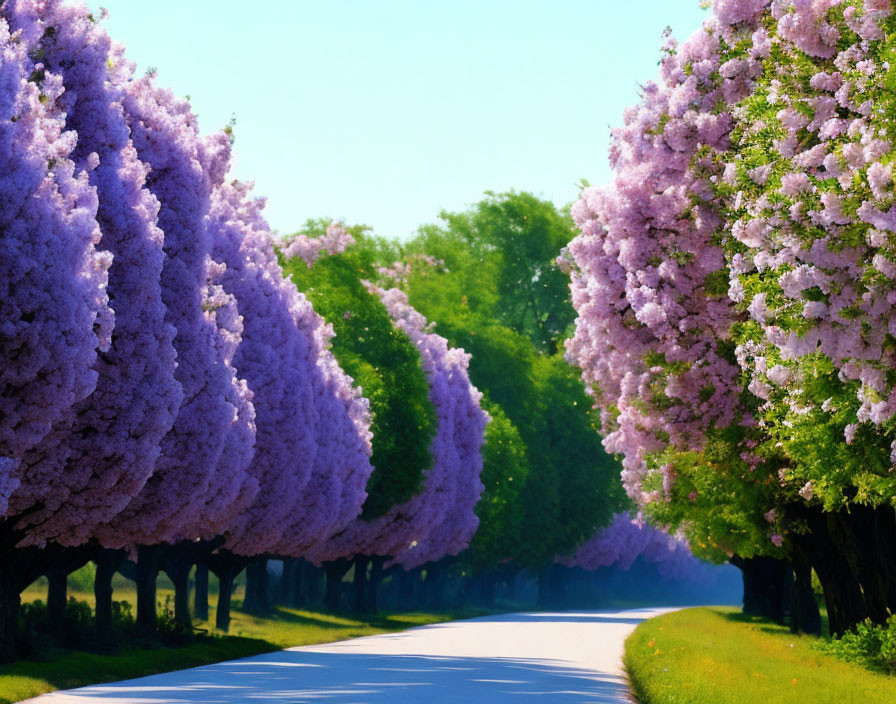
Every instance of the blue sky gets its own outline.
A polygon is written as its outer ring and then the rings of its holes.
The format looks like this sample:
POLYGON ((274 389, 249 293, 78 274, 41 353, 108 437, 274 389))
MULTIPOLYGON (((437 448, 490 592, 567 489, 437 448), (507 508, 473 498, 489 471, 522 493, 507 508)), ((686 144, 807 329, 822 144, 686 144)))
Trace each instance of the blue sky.
POLYGON ((405 239, 422 223, 436 221, 440 209, 461 210, 481 199, 483 191, 528 190, 562 205, 574 199, 581 177, 597 184, 609 176, 606 161, 609 127, 620 122, 622 110, 637 99, 637 84, 656 76, 662 30, 669 25, 680 40, 695 32, 705 15, 697 0, 322 0, 152 0, 89 0, 91 8, 106 7, 111 12, 105 26, 114 38, 125 43, 139 71, 155 66, 161 83, 190 98, 205 133, 222 127, 236 114, 236 178, 255 180, 257 193, 268 197, 267 216, 275 229, 288 234, 310 217, 329 217, 371 225, 377 234, 405 239))

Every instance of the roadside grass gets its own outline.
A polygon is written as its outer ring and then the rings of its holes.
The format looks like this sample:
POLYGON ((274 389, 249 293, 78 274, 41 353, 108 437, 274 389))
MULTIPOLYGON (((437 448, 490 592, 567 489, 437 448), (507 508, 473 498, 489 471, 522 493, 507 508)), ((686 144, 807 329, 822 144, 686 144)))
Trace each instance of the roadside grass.
POLYGON ((638 626, 625 643, 625 665, 637 700, 642 704, 795 704, 831 702, 872 704, 896 702, 896 679, 840 660, 817 650, 818 637, 792 635, 786 627, 741 614, 737 609, 726 607, 689 608, 651 619, 638 626))
MULTIPOLYGON (((281 607, 264 619, 233 610, 229 635, 214 630, 215 594, 210 594, 210 622, 195 620, 194 627, 208 631, 186 646, 175 648, 144 642, 107 654, 57 649, 44 653, 40 661, 26 660, 0 666, 0 704, 9 704, 57 690, 138 677, 250 656, 296 646, 324 643, 357 637, 398 631, 417 626, 482 615, 483 611, 436 613, 383 613, 362 619, 281 607)), ((135 604, 136 594, 133 588, 122 583, 116 586, 114 598, 135 604)), ((23 602, 46 598, 46 589, 36 584, 23 594, 23 602)), ((93 605, 93 593, 70 589, 69 595, 93 605)), ((163 603, 174 590, 162 585, 159 591, 159 601, 163 603)))

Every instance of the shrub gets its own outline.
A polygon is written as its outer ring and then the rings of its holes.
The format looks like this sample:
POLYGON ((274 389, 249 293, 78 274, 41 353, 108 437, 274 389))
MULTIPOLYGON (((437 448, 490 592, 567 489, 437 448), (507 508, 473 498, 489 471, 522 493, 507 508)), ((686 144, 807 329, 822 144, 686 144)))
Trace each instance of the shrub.
POLYGON ((896 673, 896 615, 891 615, 885 625, 878 625, 867 619, 841 637, 827 640, 821 648, 845 661, 859 663, 871 668, 885 671, 891 674, 896 673))
POLYGON ((164 604, 159 604, 160 608, 157 621, 157 627, 159 635, 164 642, 169 645, 180 646, 184 645, 193 639, 194 635, 194 631, 191 625, 186 625, 181 623, 176 619, 173 604, 172 597, 167 595, 164 604))

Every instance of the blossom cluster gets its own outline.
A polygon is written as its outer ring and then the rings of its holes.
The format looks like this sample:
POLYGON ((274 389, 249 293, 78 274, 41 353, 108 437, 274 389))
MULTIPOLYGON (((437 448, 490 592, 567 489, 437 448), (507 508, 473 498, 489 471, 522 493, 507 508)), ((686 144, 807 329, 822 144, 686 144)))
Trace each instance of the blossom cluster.
MULTIPOLYGON (((225 131, 203 137, 189 103, 157 85, 154 74, 135 78, 133 66, 85 7, 54 0, 11 0, 0 7, 0 161, 3 295, 0 304, 0 373, 4 388, 0 418, 0 509, 22 534, 21 545, 98 543, 115 548, 222 537, 230 549, 250 556, 270 551, 292 556, 344 527, 360 513, 370 472, 370 419, 367 402, 328 349, 332 331, 280 270, 260 201, 251 198, 248 185, 228 181, 231 143, 225 131)), ((351 239, 335 225, 321 246, 335 253, 351 239)))
POLYGON ((633 518, 624 512, 615 516, 613 522, 607 527, 602 529, 582 545, 570 556, 557 559, 558 563, 568 567, 577 567, 590 571, 606 567, 626 571, 639 559, 657 565, 660 575, 673 579, 685 579, 699 574, 703 563, 692 555, 686 540, 648 526, 640 516, 633 518))
MULTIPOLYGON (((346 555, 369 551, 411 566, 461 551, 478 527, 473 509, 481 493, 481 447, 487 418, 466 372, 470 357, 433 333, 398 291, 376 291, 395 323, 418 347, 440 428, 431 446, 433 463, 418 494, 372 524, 360 519, 372 467, 371 405, 331 352, 333 330, 281 269, 261 200, 252 196, 250 184, 229 179, 232 143, 226 130, 204 137, 188 101, 159 86, 152 71, 141 77, 87 8, 57 0, 10 0, 0 7, 0 204, 2 296, 0 300, 0 511, 21 535, 20 546, 99 544, 110 549, 203 540, 239 555, 313 556, 350 542, 346 555)), ((301 257, 309 267, 325 252, 335 256, 355 242, 344 226, 334 221, 321 238, 297 237, 283 249, 284 257, 301 257)))
POLYGON ((683 45, 667 41, 658 82, 645 84, 641 103, 625 112, 623 126, 613 132, 611 184, 585 189, 572 212, 580 231, 564 257, 579 318, 566 353, 579 366, 601 412, 606 448, 624 457, 623 480, 630 495, 643 506, 671 500, 682 459, 707 463, 701 452, 715 437, 736 445, 743 472, 759 483, 771 475, 785 499, 836 506, 851 497, 859 501, 890 500, 896 493, 892 468, 896 465, 896 343, 896 268, 893 154, 892 34, 896 28, 890 0, 714 0, 714 15, 683 45), (859 439, 866 452, 851 455, 843 449, 859 439))
POLYGON ((371 285, 370 290, 380 297, 396 327, 408 335, 419 351, 429 387, 429 398, 436 412, 438 427, 430 448, 432 466, 426 471, 421 488, 407 501, 393 506, 383 515, 370 520, 359 518, 325 544, 310 551, 306 556, 317 562, 364 554, 389 557, 392 563, 408 569, 460 552, 468 546, 478 526, 478 519, 474 510, 484 488, 480 480, 482 465, 481 451, 488 415, 480 407, 481 394, 470 382, 468 374, 469 355, 462 350, 450 348, 444 338, 432 332, 425 318, 408 304, 406 294, 398 289, 381 289, 371 285))

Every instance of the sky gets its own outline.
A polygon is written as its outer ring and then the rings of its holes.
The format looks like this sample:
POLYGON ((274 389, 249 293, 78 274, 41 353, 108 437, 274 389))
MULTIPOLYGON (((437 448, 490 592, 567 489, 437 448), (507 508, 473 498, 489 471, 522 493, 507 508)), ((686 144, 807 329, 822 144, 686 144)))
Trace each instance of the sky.
POLYGON ((637 101, 639 84, 656 77, 664 27, 669 26, 680 41, 695 31, 707 15, 696 0, 262 0, 152 0, 88 0, 91 9, 108 8, 106 27, 113 38, 124 43, 139 72, 155 67, 160 83, 189 98, 205 134, 224 127, 235 115, 235 160, 232 177, 256 182, 255 192, 267 198, 266 216, 281 235, 296 231, 309 218, 325 217, 371 226, 376 234, 405 240, 422 224, 437 221, 439 212, 465 210, 489 192, 530 191, 561 206, 575 200, 581 178, 595 184, 608 180, 607 151, 610 127, 620 123, 623 109, 637 101))

